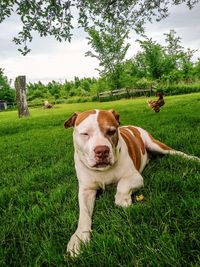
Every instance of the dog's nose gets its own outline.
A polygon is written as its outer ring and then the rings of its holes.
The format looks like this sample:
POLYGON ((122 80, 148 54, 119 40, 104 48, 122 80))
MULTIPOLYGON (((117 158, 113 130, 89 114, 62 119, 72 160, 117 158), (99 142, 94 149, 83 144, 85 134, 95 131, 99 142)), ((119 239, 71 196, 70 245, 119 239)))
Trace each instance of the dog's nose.
POLYGON ((109 155, 110 149, 109 147, 105 145, 103 145, 95 147, 94 151, 96 156, 99 157, 107 157, 109 155))

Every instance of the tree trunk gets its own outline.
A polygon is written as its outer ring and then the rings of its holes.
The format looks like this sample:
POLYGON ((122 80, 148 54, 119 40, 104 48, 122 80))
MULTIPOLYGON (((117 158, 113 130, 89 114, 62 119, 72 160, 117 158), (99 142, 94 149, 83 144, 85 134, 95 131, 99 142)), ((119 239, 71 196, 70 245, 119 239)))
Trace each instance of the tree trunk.
POLYGON ((30 115, 26 98, 26 76, 18 76, 15 81, 16 96, 16 100, 18 109, 18 115, 20 119, 22 116, 26 116, 26 117, 30 116, 30 115))

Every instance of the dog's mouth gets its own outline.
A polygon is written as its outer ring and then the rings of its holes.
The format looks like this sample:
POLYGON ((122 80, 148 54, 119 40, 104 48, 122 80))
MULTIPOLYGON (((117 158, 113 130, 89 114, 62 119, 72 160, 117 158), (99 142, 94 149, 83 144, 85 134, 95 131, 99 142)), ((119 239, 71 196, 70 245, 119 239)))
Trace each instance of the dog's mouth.
POLYGON ((97 163, 94 165, 93 166, 93 167, 98 168, 104 168, 111 165, 110 161, 109 163, 105 162, 106 163, 100 162, 102 163, 97 163))
POLYGON ((111 166, 111 163, 109 159, 103 159, 96 161, 96 163, 92 166, 95 168, 104 168, 108 166, 111 166))

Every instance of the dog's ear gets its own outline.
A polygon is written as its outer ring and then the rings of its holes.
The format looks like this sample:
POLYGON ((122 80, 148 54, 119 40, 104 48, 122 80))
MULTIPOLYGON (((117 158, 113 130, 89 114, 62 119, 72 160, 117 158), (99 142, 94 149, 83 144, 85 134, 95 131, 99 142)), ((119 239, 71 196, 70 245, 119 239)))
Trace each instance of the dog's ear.
POLYGON ((120 126, 120 119, 119 121, 120 116, 115 110, 111 109, 112 110, 109 110, 114 116, 117 121, 119 124, 120 126))
POLYGON ((64 126, 66 128, 74 127, 76 119, 77 119, 78 113, 79 112, 75 112, 70 118, 65 121, 64 126))

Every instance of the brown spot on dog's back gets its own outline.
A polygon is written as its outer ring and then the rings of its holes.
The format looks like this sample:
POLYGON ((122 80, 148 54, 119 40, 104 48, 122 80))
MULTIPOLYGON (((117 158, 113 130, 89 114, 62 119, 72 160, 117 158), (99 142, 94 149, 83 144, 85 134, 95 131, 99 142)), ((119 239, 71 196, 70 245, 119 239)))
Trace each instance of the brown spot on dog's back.
POLYGON ((112 136, 108 136, 107 133, 108 130, 113 127, 113 129, 118 129, 119 123, 116 118, 112 111, 100 110, 97 119, 100 130, 109 141, 115 146, 117 146, 118 140, 118 131, 112 136))
POLYGON ((133 126, 129 126, 125 127, 127 128, 133 133, 139 144, 141 149, 142 153, 145 154, 145 145, 141 137, 141 135, 138 129, 133 126))
POLYGON ((139 170, 141 165, 141 149, 139 144, 135 137, 129 130, 123 127, 124 128, 120 128, 120 133, 125 142, 127 146, 129 155, 133 163, 137 170, 139 170))
POLYGON ((76 127, 77 126, 90 115, 91 115, 96 113, 96 110, 91 110, 87 111, 79 113, 75 122, 76 127))

